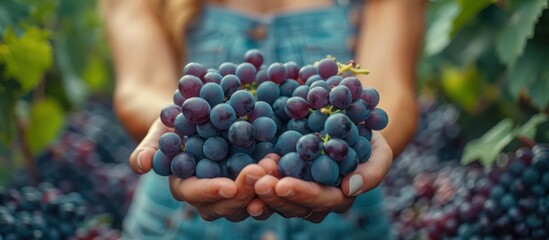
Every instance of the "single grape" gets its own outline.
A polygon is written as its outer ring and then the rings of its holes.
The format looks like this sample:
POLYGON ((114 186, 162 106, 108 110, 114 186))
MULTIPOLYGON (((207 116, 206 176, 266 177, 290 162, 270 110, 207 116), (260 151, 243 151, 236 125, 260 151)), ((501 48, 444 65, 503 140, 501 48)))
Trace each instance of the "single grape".
POLYGON ((349 148, 348 151, 347 157, 337 163, 339 168, 339 174, 342 175, 346 175, 352 172, 357 168, 359 163, 359 159, 356 153, 353 149, 354 148, 349 148))
POLYGON ((369 141, 371 140, 372 136, 372 130, 367 127, 366 126, 364 123, 358 123, 357 126, 359 133, 360 136, 364 137, 369 141))
POLYGON ((287 79, 287 80, 283 82, 280 86, 280 95, 283 96, 291 97, 295 89, 301 85, 295 80, 291 79, 287 79))
POLYGON ((367 87, 367 88, 362 89, 362 94, 361 92, 360 98, 367 102, 370 109, 373 109, 378 105, 380 98, 379 94, 376 89, 375 89, 371 87, 367 87))
POLYGON ((357 128, 355 124, 351 124, 351 128, 347 135, 344 139, 347 143, 351 146, 355 145, 358 141, 359 137, 359 133, 357 128))
POLYGON ((233 153, 227 161, 227 167, 229 178, 233 179, 233 180, 237 178, 238 174, 242 171, 243 168, 250 164, 254 163, 253 159, 247 154, 243 153, 233 153))
POLYGON ((312 84, 318 81, 323 81, 323 79, 317 74, 315 74, 311 76, 307 79, 306 78, 305 85, 310 86, 312 86, 312 84))
POLYGON ((185 147, 184 152, 190 153, 195 159, 201 159, 205 157, 204 153, 203 152, 204 139, 203 139, 199 137, 190 137, 185 144, 185 147))
POLYGON ((221 80, 220 85, 222 88, 224 92, 225 97, 228 98, 235 92, 241 88, 241 82, 239 78, 235 75, 231 74, 227 75, 225 75, 221 80))
POLYGON ((248 115, 248 120, 253 123, 257 118, 262 117, 274 118, 274 113, 272 108, 267 102, 261 101, 257 101, 255 104, 254 110, 249 114, 248 115))
POLYGON ((280 135, 277 142, 275 146, 276 151, 281 155, 284 155, 290 152, 295 152, 296 150, 296 146, 297 142, 301 137, 303 135, 296 131, 290 130, 289 130, 280 135))
POLYGON ((170 132, 166 132, 160 136, 158 146, 159 144, 159 150, 163 153, 170 157, 172 157, 176 155, 181 152, 181 143, 182 145, 181 138, 176 133, 170 132))
POLYGON ((223 76, 218 72, 208 72, 208 73, 204 75, 204 84, 211 83, 221 84, 220 83, 223 76))
POLYGON ((271 81, 267 81, 260 84, 259 85, 256 90, 256 96, 259 101, 263 101, 268 103, 269 104, 273 104, 274 101, 281 96, 279 86, 275 83, 271 81))
POLYGON ((296 62, 291 61, 289 62, 284 63, 284 65, 287 71, 287 78, 289 79, 298 80, 299 78, 299 71, 300 69, 296 62))
POLYGON ((300 120, 294 119, 290 119, 287 124, 287 130, 293 130, 303 134, 311 133, 311 129, 309 129, 308 125, 308 121, 305 117, 304 119, 298 119, 300 120))
POLYGON ((327 118, 327 119, 324 125, 324 128, 329 136, 333 138, 343 138, 347 137, 347 136, 351 130, 353 124, 349 118, 345 115, 341 113, 336 113, 331 115, 327 118))
POLYGON ((347 108, 352 102, 352 96, 350 90, 345 86, 340 85, 331 89, 329 96, 329 101, 331 105, 337 108, 342 110, 347 108))
POLYGON ((358 140, 352 147, 355 151, 359 160, 359 163, 362 163, 367 162, 371 155, 371 145, 367 138, 363 137, 358 137, 358 140))
POLYGON ((315 182, 320 183, 326 185, 332 185, 338 180, 339 174, 339 167, 336 162, 326 155, 321 155, 313 160, 311 166, 311 174, 315 182))
POLYGON ((171 163, 171 171, 173 175, 179 178, 184 179, 188 178, 194 175, 195 174, 196 166, 196 161, 192 155, 188 153, 180 153, 174 157, 171 163))
POLYGON ((249 49, 244 55, 244 60, 249 63, 251 64, 256 68, 254 69, 259 69, 263 63, 264 59, 263 56, 263 54, 260 50, 256 49, 249 49))
POLYGON ((193 97, 188 99, 183 103, 182 108, 182 112, 186 119, 190 122, 194 124, 202 124, 208 121, 211 109, 211 108, 207 101, 201 98, 193 97))
POLYGON ((252 93, 246 90, 238 90, 231 96, 229 100, 229 104, 232 106, 235 111, 237 117, 244 116, 252 112, 255 106, 255 98, 252 93))
POLYGON ((194 124, 187 120, 183 114, 178 114, 174 122, 174 126, 175 132, 183 136, 188 136, 192 135, 196 133, 196 124, 194 124))
POLYGON ((309 115, 308 120, 308 127, 314 132, 318 132, 325 128, 324 127, 326 121, 328 117, 327 115, 323 113, 319 110, 315 110, 309 115))
POLYGON ((280 96, 282 97, 278 97, 272 104, 272 108, 275 115, 277 117, 281 120, 283 121, 287 121, 290 117, 287 114, 285 110, 285 107, 289 98, 284 96, 280 96))
POLYGON ((219 74, 224 77, 225 76, 230 75, 231 73, 233 76, 236 72, 237 65, 231 62, 223 62, 218 68, 219 74))
POLYGON ((310 88, 311 90, 316 87, 320 87, 324 88, 328 93, 329 91, 330 93, 331 89, 326 81, 322 80, 319 80, 312 82, 310 86, 310 88))
POLYGON ((316 67, 313 67, 315 66, 308 64, 310 65, 306 65, 300 68, 298 75, 299 75, 299 80, 302 82, 308 81, 306 80, 313 75, 317 74, 316 67))
POLYGON ((523 182, 528 185, 532 185, 536 183, 537 183, 540 178, 540 174, 539 173, 536 169, 532 167, 528 167, 523 173, 522 178, 523 182))
POLYGON ((237 121, 230 126, 229 131, 229 138, 232 144, 240 146, 245 147, 252 145, 255 141, 256 132, 254 127, 253 126, 253 125, 248 122, 244 121, 237 121))
POLYGON ((193 62, 189 62, 184 68, 184 71, 183 71, 185 75, 192 75, 197 77, 202 80, 203 78, 204 80, 204 75, 207 74, 207 70, 206 69, 202 64, 193 62))
POLYGON ((191 75, 184 75, 179 81, 178 85, 178 89, 181 94, 184 98, 188 98, 197 97, 199 96, 200 89, 202 88, 203 84, 201 79, 195 76, 191 75))
POLYGON ((267 70, 265 69, 259 69, 256 75, 255 79, 255 83, 258 85, 263 84, 261 83, 265 82, 269 81, 267 74, 267 70))
POLYGON ((359 123, 364 121, 369 117, 370 111, 366 102, 361 99, 356 99, 346 110, 345 108, 345 113, 353 122, 358 124, 359 123))
POLYGON ((211 83, 207 83, 200 89, 199 96, 201 98, 202 98, 207 101, 211 108, 215 107, 216 105, 224 102, 225 98, 223 90, 219 84, 210 82, 211 83))
POLYGON ((378 131, 383 129, 387 126, 388 122, 388 117, 387 113, 383 110, 379 108, 374 108, 365 122, 366 127, 373 130, 377 130, 378 131))
POLYGON ((174 92, 173 97, 173 103, 178 106, 181 106, 183 104, 186 99, 187 98, 184 98, 181 94, 177 88, 174 92))
POLYGON ((236 113, 234 109, 228 104, 224 103, 216 105, 211 111, 210 114, 210 120, 213 126, 214 126, 219 129, 224 129, 222 130, 229 129, 229 128, 236 120, 236 113))
POLYGON ((315 110, 320 109, 328 105, 329 103, 328 96, 329 98, 329 92, 325 89, 321 87, 313 87, 315 88, 311 88, 308 94, 306 99, 310 107, 315 110))
POLYGON ((349 152, 349 146, 345 141, 341 139, 334 138, 329 140, 324 144, 324 152, 335 161, 342 161, 347 158, 347 156, 349 152))
POLYGON ((181 113, 181 107, 177 105, 173 104, 169 104, 169 105, 165 107, 161 110, 160 117, 160 118, 162 122, 166 127, 173 128, 174 126, 174 122, 177 115, 181 113))
POLYGON ((362 85, 359 79, 353 76, 349 77, 347 77, 343 79, 340 83, 340 86, 345 86, 350 90, 352 97, 353 100, 359 99, 361 96, 363 90, 362 85))
POLYGON ((221 166, 219 162, 213 161, 207 158, 202 158, 204 159, 199 160, 196 166, 196 177, 200 179, 221 177, 222 175, 222 170, 221 166))
POLYGON ((209 121, 203 124, 196 125, 196 129, 199 136, 205 139, 213 137, 218 136, 220 135, 222 130, 215 127, 216 126, 211 125, 213 124, 209 121))
POLYGON ((296 150, 299 156, 302 160, 311 161, 316 158, 320 155, 323 148, 323 145, 321 140, 320 137, 314 134, 308 134, 299 138, 299 139, 296 144, 296 150))
POLYGON ((298 87, 297 87, 292 94, 291 97, 300 97, 304 99, 307 99, 307 95, 309 91, 310 87, 306 85, 302 85, 298 87))
POLYGON ((220 161, 224 159, 228 154, 229 150, 229 147, 227 143, 223 138, 219 137, 212 137, 205 140, 203 147, 203 152, 206 157, 207 158, 213 161, 220 161))
POLYGON ((268 141, 272 139, 275 135, 277 131, 276 125, 274 121, 270 118, 266 117, 261 117, 257 119, 252 124, 255 129, 256 133, 255 138, 259 141, 268 141))
POLYGON ((287 115, 292 118, 297 119, 301 119, 307 117, 309 108, 307 101, 302 98, 298 97, 290 97, 286 102, 285 108, 284 109, 287 115))
POLYGON ((274 144, 273 144, 270 142, 259 142, 256 146, 252 154, 252 155, 257 163, 258 162, 266 156, 267 154, 276 152, 274 144))
POLYGON ((316 66, 316 69, 318 73, 323 79, 327 79, 332 76, 337 75, 338 71, 338 66, 336 62, 332 59, 328 58, 323 58, 325 59, 320 60, 316 66))
POLYGON ((267 72, 267 73, 269 80, 279 84, 283 83, 287 78, 287 71, 285 67, 282 63, 280 63, 276 62, 278 63, 273 63, 268 67, 267 72))
POLYGON ((240 80, 242 84, 247 84, 252 83, 255 79, 255 78, 257 71, 255 66, 250 63, 246 62, 239 64, 236 70, 235 74, 240 80))
POLYGON ((339 85, 343 79, 342 77, 338 75, 334 75, 334 76, 329 77, 331 78, 326 79, 326 82, 330 88, 334 87, 339 85))
POLYGON ((171 167, 172 157, 168 156, 160 151, 161 150, 156 150, 153 156, 152 164, 152 168, 156 174, 160 175, 161 176, 168 176, 172 174, 171 167))
POLYGON ((281 178, 286 177, 291 177, 298 178, 300 179, 304 177, 306 168, 306 164, 305 161, 301 160, 296 152, 290 152, 288 153, 283 155, 280 159, 278 165, 278 173, 281 178))

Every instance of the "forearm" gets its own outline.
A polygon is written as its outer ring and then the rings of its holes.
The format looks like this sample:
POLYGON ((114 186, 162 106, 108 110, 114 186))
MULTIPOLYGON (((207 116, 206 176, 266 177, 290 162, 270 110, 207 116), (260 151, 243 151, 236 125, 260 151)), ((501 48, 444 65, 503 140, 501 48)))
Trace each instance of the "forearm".
POLYGON ((382 132, 396 156, 400 153, 413 136, 418 118, 418 110, 415 92, 415 73, 417 59, 421 48, 421 41, 423 34, 425 0, 370 0, 366 1, 357 49, 356 61, 372 72, 361 79, 364 86, 370 86, 376 88, 380 94, 381 98, 379 105, 389 114, 389 124, 382 132))

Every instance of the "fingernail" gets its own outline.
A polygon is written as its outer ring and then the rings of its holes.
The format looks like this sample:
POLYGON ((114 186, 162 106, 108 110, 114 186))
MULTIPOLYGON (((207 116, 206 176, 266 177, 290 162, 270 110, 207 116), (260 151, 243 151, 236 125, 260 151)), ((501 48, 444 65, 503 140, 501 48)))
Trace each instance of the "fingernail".
POLYGON ((348 196, 353 196, 358 193, 361 189, 363 185, 363 179, 361 175, 360 174, 356 174, 352 176, 351 177, 349 181, 349 192, 348 196))
POLYGON ((260 209, 260 211, 256 213, 251 212, 250 215, 254 217, 258 217, 259 216, 263 213, 263 209, 260 209))
POLYGON ((286 192, 282 194, 281 193, 281 197, 293 197, 295 194, 295 192, 291 189, 286 192))
POLYGON ((247 175, 245 181, 247 186, 250 187, 254 187, 255 182, 259 179, 258 178, 254 176, 250 175, 247 175))
POLYGON ((261 195, 265 197, 272 197, 274 195, 273 192, 272 188, 266 188, 268 189, 264 192, 255 192, 259 195, 261 195))
POLYGON ((137 167, 139 171, 139 172, 143 172, 143 168, 141 162, 141 157, 144 151, 145 150, 141 151, 138 155, 137 160, 137 167))
POLYGON ((223 197, 224 198, 231 198, 233 197, 225 193, 221 190, 219 192, 219 196, 223 197))

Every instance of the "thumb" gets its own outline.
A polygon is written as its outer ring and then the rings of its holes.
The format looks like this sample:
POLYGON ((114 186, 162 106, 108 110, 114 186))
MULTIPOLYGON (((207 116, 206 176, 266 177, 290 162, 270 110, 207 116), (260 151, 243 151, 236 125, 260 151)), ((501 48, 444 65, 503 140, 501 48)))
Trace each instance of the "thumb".
POLYGON ((142 174, 148 172, 152 167, 152 160, 154 154, 158 148, 158 141, 160 137, 163 133, 168 132, 170 129, 164 126, 158 117, 151 125, 147 134, 134 150, 130 156, 129 160, 129 164, 131 168, 135 173, 142 174))

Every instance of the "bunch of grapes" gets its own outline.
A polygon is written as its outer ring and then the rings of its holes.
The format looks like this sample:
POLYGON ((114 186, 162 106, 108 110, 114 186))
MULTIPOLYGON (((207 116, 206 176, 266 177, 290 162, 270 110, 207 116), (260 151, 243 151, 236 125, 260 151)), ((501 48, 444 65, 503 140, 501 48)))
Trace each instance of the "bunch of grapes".
POLYGON ((220 65, 218 69, 207 69, 199 63, 190 63, 185 66, 184 73, 173 96, 173 103, 161 110, 160 117, 164 125, 175 130, 164 134, 159 138, 159 149, 153 156, 153 169, 157 174, 165 176, 172 175, 183 179, 192 176, 200 178, 228 177, 234 179, 245 166, 257 162, 270 152, 281 155, 278 168, 281 177, 289 176, 338 187, 342 176, 354 171, 360 163, 367 161, 371 154, 370 142, 373 130, 381 130, 388 124, 388 118, 386 112, 376 107, 379 101, 379 94, 374 88, 364 88, 355 74, 368 73, 352 61, 342 64, 329 56, 313 64, 300 67, 295 62, 275 63, 268 66, 263 65, 263 54, 257 50, 249 50, 244 56, 245 61, 239 64, 227 62, 220 65))
POLYGON ((87 204, 80 194, 73 192, 68 194, 64 194, 50 183, 44 182, 36 188, 28 186, 21 188, 5 188, 0 185, 0 239, 69 239, 83 223, 88 213, 87 204))

